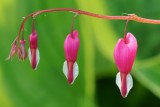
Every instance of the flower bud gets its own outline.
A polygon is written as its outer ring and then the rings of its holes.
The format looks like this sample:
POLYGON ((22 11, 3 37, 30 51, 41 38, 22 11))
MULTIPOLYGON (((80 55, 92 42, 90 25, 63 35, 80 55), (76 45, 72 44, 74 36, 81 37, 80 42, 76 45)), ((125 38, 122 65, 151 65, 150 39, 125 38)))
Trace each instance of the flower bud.
POLYGON ((78 64, 76 62, 78 51, 80 42, 79 41, 78 34, 78 30, 77 32, 76 30, 71 33, 72 34, 67 35, 67 36, 64 43, 64 48, 66 61, 64 63, 63 67, 63 71, 67 79, 69 84, 73 84, 74 81, 78 75, 79 71, 78 70, 78 64))
POLYGON ((18 57, 19 59, 24 61, 27 57, 27 54, 25 48, 25 40, 23 39, 21 40, 20 41, 20 47, 18 49, 18 57))
POLYGON ((14 57, 14 56, 17 52, 17 46, 16 42, 12 44, 12 47, 9 55, 6 60, 8 60, 14 57))
POLYGON ((135 37, 130 33, 127 33, 126 37, 124 40, 123 38, 119 39, 115 47, 114 52, 114 59, 120 73, 117 74, 116 79, 116 83, 118 86, 121 92, 121 95, 124 97, 126 97, 128 94, 133 85, 133 81, 131 76, 130 73, 131 70, 133 65, 137 50, 137 41, 135 37))
POLYGON ((40 58, 38 47, 38 42, 36 30, 32 30, 34 31, 30 34, 29 39, 30 43, 30 47, 28 51, 28 53, 29 59, 33 69, 35 70, 37 68, 40 58))

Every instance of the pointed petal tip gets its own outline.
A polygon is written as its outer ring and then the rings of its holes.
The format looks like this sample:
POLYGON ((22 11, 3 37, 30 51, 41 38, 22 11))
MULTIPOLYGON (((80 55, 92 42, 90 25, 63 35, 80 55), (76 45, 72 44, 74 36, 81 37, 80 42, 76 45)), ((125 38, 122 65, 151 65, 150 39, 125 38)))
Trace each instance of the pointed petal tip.
POLYGON ((127 92, 123 92, 121 89, 121 96, 124 98, 126 98, 128 94, 127 92))
POLYGON ((11 59, 11 57, 9 55, 5 60, 7 61, 11 59))
POLYGON ((127 96, 126 95, 122 95, 121 93, 122 98, 126 98, 127 96))
POLYGON ((37 68, 36 66, 32 66, 32 68, 35 72, 37 68))
POLYGON ((74 81, 69 81, 68 79, 68 84, 71 85, 73 85, 74 81))
POLYGON ((7 61, 10 60, 12 61, 13 57, 9 55, 5 60, 7 61))

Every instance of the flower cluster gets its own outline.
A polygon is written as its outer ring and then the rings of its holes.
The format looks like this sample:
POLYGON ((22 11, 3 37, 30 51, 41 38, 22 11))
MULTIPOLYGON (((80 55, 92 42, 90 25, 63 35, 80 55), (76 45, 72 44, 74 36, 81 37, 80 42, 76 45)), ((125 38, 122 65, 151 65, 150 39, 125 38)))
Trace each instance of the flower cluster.
MULTIPOLYGON (((124 38, 120 38, 117 43, 114 50, 114 59, 119 71, 116 76, 116 83, 120 90, 121 94, 124 98, 127 97, 128 94, 133 85, 133 82, 132 77, 130 74, 136 55, 137 49, 137 41, 133 34, 129 33, 125 34, 124 32, 124 38)), ((33 13, 27 16, 22 23, 19 34, 14 41, 9 55, 7 59, 7 60, 12 59, 16 54, 18 57, 18 59, 23 61, 27 58, 27 54, 25 48, 25 44, 26 40, 24 40, 24 36, 22 34, 22 38, 20 41, 20 35, 23 31, 24 33, 24 23, 30 16, 34 16, 32 22, 32 32, 29 37, 30 46, 28 52, 28 56, 33 70, 36 70, 40 60, 40 56, 38 48, 38 36, 36 31, 34 27, 34 17, 39 14, 43 12, 51 11, 52 10, 47 10, 45 11, 40 11, 36 13, 33 13)), ((72 26, 70 34, 68 34, 64 42, 64 44, 65 60, 63 66, 63 72, 66 77, 69 84, 73 84, 79 73, 79 68, 77 62, 76 63, 79 47, 80 43, 78 33, 78 31, 73 29, 75 16, 72 21, 72 26)), ((88 12, 86 12, 78 10, 73 10, 79 12, 80 12, 87 15, 91 15, 93 14, 88 14, 88 12)), ((94 17, 98 17, 99 18, 104 16, 97 15, 99 16, 94 15, 94 17)), ((64 9, 59 9, 59 11, 62 10, 64 9)), ((68 9, 68 11, 71 10, 73 9, 68 9)), ((57 11, 53 9, 52 11, 57 11)), ((118 16, 117 19, 119 18, 118 16)))
MULTIPOLYGON (((38 47, 38 40, 36 30, 33 30, 29 37, 30 47, 28 51, 28 53, 29 59, 33 69, 35 70, 36 69, 39 62, 40 58, 38 47)), ((9 55, 7 59, 8 60, 12 58, 17 54, 17 55, 19 59, 20 60, 24 61, 27 57, 27 53, 25 49, 25 44, 26 40, 24 40, 23 36, 22 39, 18 41, 14 41, 14 44, 13 42, 12 47, 9 55)))
MULTIPOLYGON (((63 65, 63 72, 66 77, 69 84, 73 84, 79 73, 78 65, 76 61, 79 47, 80 41, 79 42, 78 32, 77 30, 73 30, 73 24, 75 23, 72 23, 72 29, 70 34, 68 34, 64 42, 64 46, 65 58, 66 59, 63 65)), ((29 60, 31 64, 33 70, 37 70, 36 69, 38 65, 40 60, 40 56, 38 48, 38 36, 36 31, 34 27, 34 18, 32 21, 32 32, 29 37, 30 46, 28 50, 28 54, 29 60)), ((27 54, 25 49, 25 45, 26 39, 25 41, 23 35, 21 40, 16 39, 18 38, 17 36, 12 45, 12 47, 10 53, 7 59, 8 60, 12 58, 17 54, 19 60, 23 60, 23 61, 27 58, 27 54)))
POLYGON ((23 60, 24 61, 26 59, 27 55, 25 48, 25 42, 26 42, 23 38, 21 41, 20 39, 17 45, 17 42, 14 42, 12 45, 10 53, 7 59, 7 60, 11 59, 17 54, 19 60, 23 60))

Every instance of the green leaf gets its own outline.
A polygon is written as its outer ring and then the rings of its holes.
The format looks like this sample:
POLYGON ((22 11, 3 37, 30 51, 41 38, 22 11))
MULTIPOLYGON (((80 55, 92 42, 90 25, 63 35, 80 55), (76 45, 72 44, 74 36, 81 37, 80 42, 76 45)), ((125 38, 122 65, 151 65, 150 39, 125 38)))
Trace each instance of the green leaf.
POLYGON ((160 68, 159 64, 160 66, 160 55, 158 55, 154 57, 143 61, 139 61, 135 64, 134 71, 135 72, 132 72, 135 78, 147 88, 151 91, 157 96, 160 98, 160 74, 159 70, 160 68))
POLYGON ((0 88, 1 86, 0 91, 0 106, 5 107, 13 107, 13 103, 9 97, 8 98, 8 94, 6 90, 6 87, 4 87, 4 83, 5 85, 3 78, 2 72, 2 68, 0 65, 0 88))
MULTIPOLYGON (((50 1, 46 2, 32 1, 18 1, 13 4, 13 8, 10 8, 6 18, 7 22, 3 24, 3 28, 0 24, 1 31, 1 35, 2 42, 0 42, 1 49, 7 49, 2 52, 1 59, 1 64, 2 80, 3 84, 1 84, 1 90, 0 102, 5 102, 0 104, 0 106, 4 107, 8 105, 10 107, 13 105, 17 107, 65 107, 66 105, 70 107, 76 107, 82 105, 81 102, 85 100, 84 93, 84 88, 85 90, 83 71, 84 73, 84 67, 83 52, 80 52, 79 56, 82 56, 82 58, 77 60, 80 69, 80 73, 74 84, 72 86, 68 84, 66 78, 63 73, 62 69, 65 59, 64 54, 63 43, 66 37, 70 32, 71 24, 71 20, 74 13, 67 13, 63 12, 59 13, 40 15, 35 19, 35 27, 37 31, 38 37, 38 46, 40 53, 40 62, 36 71, 33 71, 30 64, 28 58, 23 62, 18 60, 17 56, 10 61, 6 61, 5 59, 9 53, 11 46, 11 44, 16 36, 18 32, 19 26, 24 16, 36 10, 40 10, 43 8, 48 8, 49 4, 52 4, 52 6, 57 6, 61 4, 60 2, 56 2, 50 1)), ((25 28, 26 50, 28 51, 29 46, 29 42, 28 37, 31 32, 31 21, 30 19, 25 23, 25 28)), ((74 2, 70 2, 62 5, 69 6, 74 6, 74 2)), ((83 46, 81 45, 81 46, 83 50, 83 46)), ((83 42, 80 43, 83 44, 83 42)))

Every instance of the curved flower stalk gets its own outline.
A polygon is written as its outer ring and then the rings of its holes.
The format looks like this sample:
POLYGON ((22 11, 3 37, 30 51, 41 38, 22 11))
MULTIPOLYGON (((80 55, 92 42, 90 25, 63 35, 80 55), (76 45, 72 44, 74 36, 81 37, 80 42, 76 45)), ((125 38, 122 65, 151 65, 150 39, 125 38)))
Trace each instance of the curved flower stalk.
POLYGON ((135 37, 130 33, 127 33, 127 34, 123 40, 123 38, 119 39, 115 47, 114 52, 114 59, 119 71, 116 77, 116 83, 120 90, 121 94, 123 97, 127 97, 128 94, 133 85, 132 75, 131 77, 130 72, 132 68, 132 64, 133 65, 137 50, 137 41, 135 37))
POLYGON ((36 70, 37 67, 39 63, 40 57, 38 47, 38 40, 36 30, 33 30, 29 37, 30 45, 30 49, 29 47, 28 53, 29 59, 33 69, 36 70))
POLYGON ((63 71, 67 79, 69 84, 73 84, 75 79, 77 78, 79 72, 78 69, 78 64, 76 62, 78 51, 80 42, 79 41, 78 35, 78 31, 74 30, 74 31, 70 33, 72 34, 67 35, 67 36, 64 43, 64 48, 66 61, 64 63, 63 67, 63 71))

